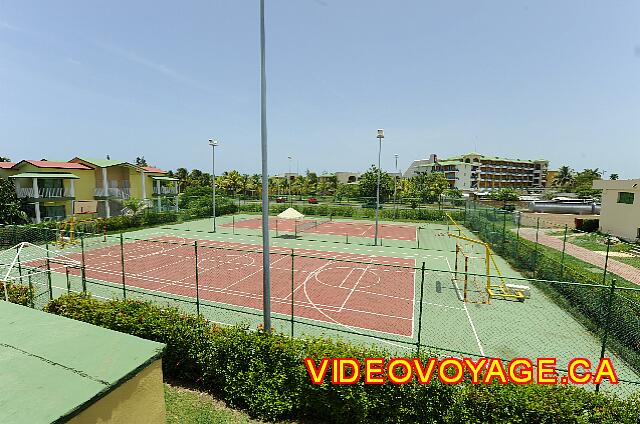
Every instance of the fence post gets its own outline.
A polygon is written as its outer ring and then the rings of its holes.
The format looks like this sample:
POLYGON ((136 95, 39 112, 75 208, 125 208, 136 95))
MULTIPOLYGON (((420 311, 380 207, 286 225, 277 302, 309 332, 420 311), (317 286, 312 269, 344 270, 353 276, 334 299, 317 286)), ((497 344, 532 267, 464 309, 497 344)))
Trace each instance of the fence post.
POLYGON ((65 266, 66 283, 67 287, 67 293, 68 295, 71 291, 71 287, 69 274, 69 270, 68 266, 65 266))
POLYGON ((417 340, 417 351, 418 355, 420 354, 421 340, 421 325, 422 321, 423 303, 424 286, 425 274, 425 261, 422 262, 421 271, 420 296, 419 310, 418 319, 418 324, 417 333, 418 331, 417 340))
POLYGON ((503 213, 503 219, 502 238, 502 249, 504 253, 504 247, 506 239, 506 223, 507 211, 503 211, 506 213, 503 213))
POLYGON ((417 229, 417 249, 420 249, 420 231, 422 227, 420 226, 418 226, 417 229))
POLYGON ((539 235, 539 230, 540 218, 538 217, 536 221, 536 231, 535 240, 534 261, 534 272, 537 278, 538 272, 537 274, 538 259, 538 255, 539 235))
POLYGON ((346 244, 349 244, 348 232, 345 233, 346 240, 346 244))
POLYGON ((290 253, 291 259, 291 338, 295 337, 294 336, 294 294, 295 288, 294 259, 295 255, 294 253, 294 249, 291 249, 291 255, 290 253))
POLYGON ((603 280, 602 285, 606 284, 606 280, 608 265, 609 255, 610 251, 611 239, 610 235, 607 235, 606 242, 607 246, 606 251, 605 261, 603 275, 603 280))
POLYGON ((195 263, 195 275, 196 297, 196 307, 197 315, 200 316, 200 309, 199 288, 199 282, 198 261, 198 244, 197 239, 194 243, 195 263))
POLYGON ((516 249, 515 247, 516 252, 516 256, 518 259, 519 255, 519 245, 520 237, 521 217, 521 212, 517 212, 517 222, 516 241, 516 249))
MULTIPOLYGON (((606 352, 606 344, 610 327, 610 318, 612 307, 613 299, 615 292, 616 280, 614 279, 611 284, 610 289, 609 295, 607 303, 607 314, 605 320, 604 334, 603 334, 601 350, 600 357, 601 361, 604 357, 606 352)), ((595 391, 599 393, 600 384, 597 384, 595 391)))
POLYGON ((46 260, 47 278, 49 294, 49 300, 53 300, 52 286, 51 273, 50 263, 49 250, 49 245, 48 240, 45 244, 46 252, 46 260))
POLYGON ((86 293, 87 289, 86 285, 86 281, 85 254, 85 250, 83 233, 80 233, 81 247, 81 277, 82 289, 83 293, 86 293))
POLYGON ((126 299, 126 287, 125 266, 124 244, 123 238, 123 234, 121 232, 120 235, 120 245, 121 267, 121 275, 123 294, 123 299, 126 299))
POLYGON ((567 236, 568 230, 568 226, 569 225, 565 224, 564 234, 563 238, 563 242, 561 258, 561 270, 560 275, 561 279, 563 278, 564 268, 565 255, 567 236))

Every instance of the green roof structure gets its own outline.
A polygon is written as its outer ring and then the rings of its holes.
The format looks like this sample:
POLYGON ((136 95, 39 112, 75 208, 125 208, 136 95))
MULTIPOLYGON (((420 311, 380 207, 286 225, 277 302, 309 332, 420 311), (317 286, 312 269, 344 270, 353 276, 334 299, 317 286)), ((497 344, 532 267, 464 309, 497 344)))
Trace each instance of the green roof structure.
POLYGON ((151 176, 150 178, 154 180, 169 181, 179 181, 179 179, 178 178, 163 176, 151 176))
POLYGON ((106 159, 99 159, 91 158, 78 157, 74 158, 88 163, 97 167, 103 168, 113 166, 118 166, 122 165, 126 166, 135 167, 135 166, 125 161, 106 159))
POLYGON ((6 302, 0 302, 0 380, 2 384, 0 391, 0 422, 20 424, 64 422, 81 412, 161 357, 165 345, 26 307, 6 302))
POLYGON ((28 172, 26 173, 22 173, 10 176, 7 178, 28 178, 49 179, 79 179, 80 177, 70 173, 58 173, 36 172, 28 172))

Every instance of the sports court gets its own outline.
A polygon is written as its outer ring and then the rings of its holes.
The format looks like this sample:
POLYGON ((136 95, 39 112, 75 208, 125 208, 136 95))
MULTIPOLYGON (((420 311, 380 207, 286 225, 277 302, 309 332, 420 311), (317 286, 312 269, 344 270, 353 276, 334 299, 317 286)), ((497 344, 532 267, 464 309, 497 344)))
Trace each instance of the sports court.
MULTIPOLYGON (((379 256, 339 253, 328 255, 325 251, 297 250, 293 269, 290 249, 274 248, 270 258, 272 288, 271 297, 273 312, 285 315, 291 313, 292 304, 296 317, 412 337, 414 292, 414 260, 379 256)), ((126 283, 131 286, 180 296, 195 297, 197 283, 199 299, 253 309, 262 309, 262 253, 253 245, 205 240, 199 242, 197 260, 193 245, 196 240, 176 237, 157 237, 152 239, 127 242, 123 246, 126 259, 124 269, 126 283)), ((93 249, 85 253, 86 278, 118 284, 122 281, 122 266, 120 245, 114 245, 93 249)), ((80 261, 82 255, 76 253, 67 255, 70 259, 80 261)), ((73 273, 78 274, 80 270, 74 269, 73 273)))
MULTIPOLYGON (((580 355, 597 361, 601 347, 599 339, 550 298, 543 287, 526 281, 500 257, 493 256, 506 282, 529 285, 530 294, 525 300, 499 299, 483 302, 480 296, 486 281, 482 246, 448 236, 447 225, 401 223, 420 236, 420 248, 410 238, 383 245, 345 243, 338 237, 329 242, 307 238, 306 231, 296 237, 277 237, 271 231, 271 300, 274 324, 281 331, 304 334, 346 338, 353 342, 376 344, 399 354, 406 354, 418 346, 446 355, 485 356, 505 358, 554 356, 565 366, 570 358, 580 355), (465 251, 468 276, 466 280, 458 248, 465 251)), ((129 291, 127 297, 171 303, 195 312, 194 304, 197 297, 203 316, 222 324, 244 324, 254 328, 261 322, 262 302, 262 264, 261 239, 254 227, 260 223, 256 215, 218 217, 218 232, 211 232, 211 220, 200 220, 127 232, 121 245, 117 236, 97 237, 84 240, 84 259, 77 244, 54 252, 78 263, 84 260, 88 291, 102 297, 121 296, 123 284, 129 291)), ((614 363, 621 378, 636 379, 635 373, 620 360, 614 363)), ((346 220, 335 220, 312 227, 318 231, 354 224, 346 220)), ((54 286, 64 291, 64 277, 54 280, 54 286)), ((373 221, 356 222, 363 230, 372 226, 373 221)), ((461 228, 464 236, 473 239, 473 233, 461 228)), ((74 267, 66 272, 77 276, 80 271, 74 267)))
MULTIPOLYGON (((371 238, 375 235, 375 222, 360 222, 338 221, 326 219, 311 219, 291 220, 274 218, 270 218, 269 227, 280 234, 282 232, 295 234, 304 232, 329 235, 371 238)), ((415 225, 388 224, 379 225, 379 231, 378 236, 384 239, 415 241, 417 229, 415 225)), ((257 217, 242 220, 238 222, 223 224, 223 227, 227 227, 235 226, 235 228, 258 229, 262 229, 262 223, 261 218, 257 217)))

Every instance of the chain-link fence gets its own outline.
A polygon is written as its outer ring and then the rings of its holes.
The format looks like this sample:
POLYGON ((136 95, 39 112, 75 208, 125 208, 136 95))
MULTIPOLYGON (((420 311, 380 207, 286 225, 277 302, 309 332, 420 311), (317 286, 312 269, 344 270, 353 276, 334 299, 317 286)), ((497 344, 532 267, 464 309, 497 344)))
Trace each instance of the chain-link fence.
MULTIPOLYGON (((454 252, 419 251, 411 258, 375 256, 355 253, 322 252, 274 247, 270 255, 272 321, 275 328, 292 336, 317 335, 347 339, 352 342, 380 344, 399 354, 424 349, 438 354, 477 357, 499 357, 506 361, 519 357, 557 357, 559 371, 564 372, 570 359, 577 356, 589 358, 594 364, 603 356, 613 356, 622 385, 605 388, 628 394, 640 387, 640 321, 640 291, 613 274, 597 275, 571 261, 570 255, 523 237, 523 224, 516 214, 476 207, 468 208, 461 221, 466 227, 433 225, 427 238, 456 231, 458 235, 475 235, 522 274, 487 275, 482 268, 482 249, 466 248, 467 268, 454 252), (496 296, 485 302, 473 302, 468 298, 481 295, 488 278, 513 286, 526 287, 527 298, 516 301, 496 296)), ((45 294, 30 306, 41 307, 49 299, 68 292, 89 292, 101 299, 138 299, 177 307, 223 325, 243 325, 256 329, 262 322, 262 251, 250 245, 199 239, 197 232, 165 235, 145 239, 119 235, 79 233, 73 243, 57 246, 55 235, 47 235, 46 229, 10 228, 1 234, 0 242, 4 247, 22 238, 35 240, 37 246, 28 246, 19 262, 24 267, 42 267, 25 258, 29 249, 44 248, 49 254, 38 277, 45 294), (52 268, 51 263, 64 263, 52 268)), ((30 285, 28 279, 23 278, 15 284, 30 285)))

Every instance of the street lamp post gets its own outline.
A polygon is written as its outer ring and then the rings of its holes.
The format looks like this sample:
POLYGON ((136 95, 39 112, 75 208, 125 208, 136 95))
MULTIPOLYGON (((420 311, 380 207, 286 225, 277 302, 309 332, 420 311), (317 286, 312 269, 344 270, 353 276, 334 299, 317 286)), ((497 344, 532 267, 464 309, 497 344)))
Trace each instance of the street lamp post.
POLYGON ((213 212, 213 232, 216 233, 216 195, 215 172, 215 148, 218 144, 218 140, 209 139, 209 144, 212 148, 212 192, 213 198, 212 202, 213 212))
POLYGON ((267 144, 267 123, 266 82, 266 62, 265 39, 265 0, 260 0, 260 70, 261 128, 262 190, 262 235, 263 247, 262 251, 263 259, 262 263, 263 275, 263 327, 265 332, 269 335, 271 328, 271 304, 270 265, 269 221, 268 179, 267 144))
POLYGON ((286 180, 287 180, 288 187, 289 207, 292 207, 291 188, 291 163, 292 157, 288 155, 288 172, 286 180))
POLYGON ((377 245, 378 239, 379 214, 380 200, 380 191, 381 169, 381 144, 384 137, 384 129, 377 129, 377 137, 379 141, 378 167, 377 185, 376 198, 376 219, 375 232, 374 245, 378 246, 377 245))
POLYGON ((396 173, 394 177, 394 219, 396 219, 397 211, 397 188, 398 168, 398 159, 399 155, 398 154, 394 154, 395 160, 395 173, 396 173))

